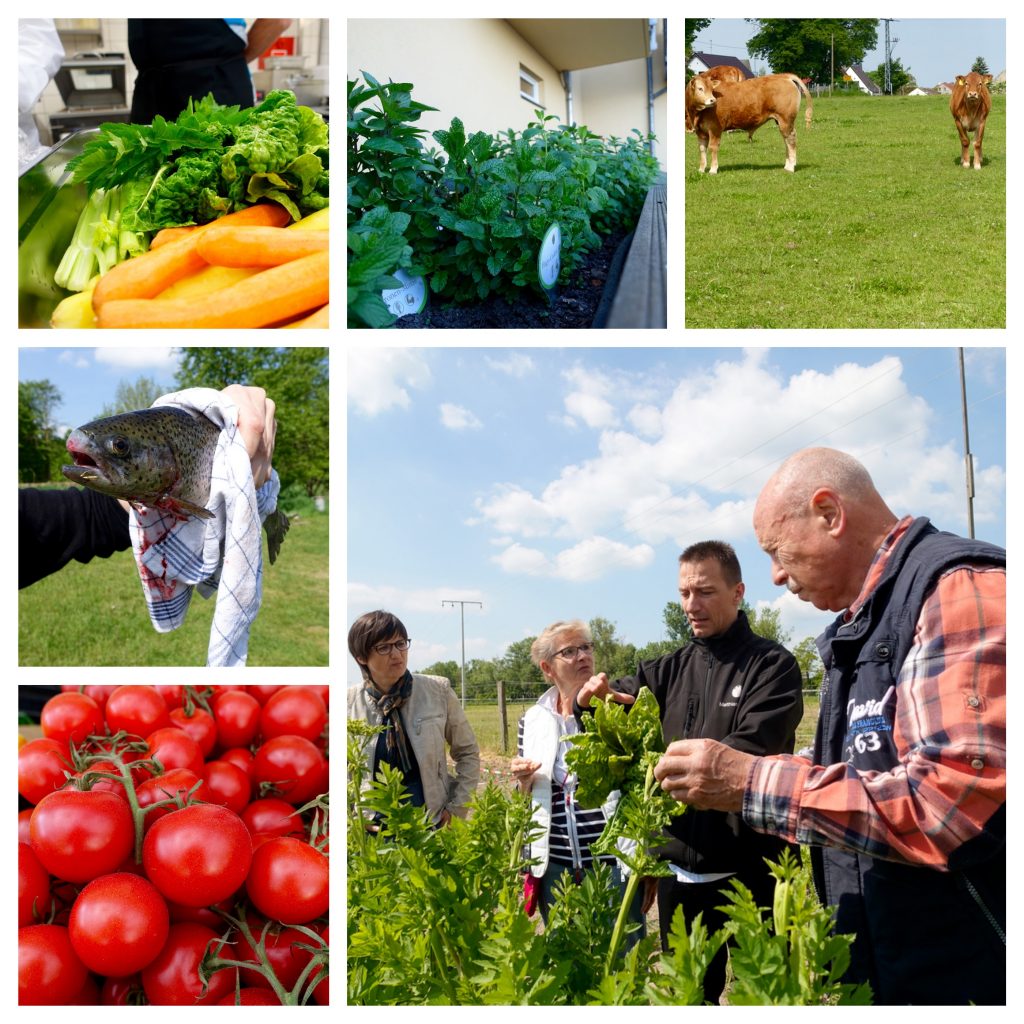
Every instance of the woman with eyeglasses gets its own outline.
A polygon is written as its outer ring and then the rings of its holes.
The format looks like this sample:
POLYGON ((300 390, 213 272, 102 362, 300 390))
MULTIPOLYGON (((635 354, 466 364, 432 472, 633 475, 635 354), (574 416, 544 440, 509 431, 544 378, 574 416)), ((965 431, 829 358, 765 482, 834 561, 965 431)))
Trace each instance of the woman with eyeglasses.
MULTIPOLYGON (((531 648, 531 659, 552 685, 520 719, 518 734, 518 755, 509 765, 520 789, 531 794, 534 808, 534 822, 542 833, 531 845, 529 855, 536 862, 528 868, 534 882, 527 878, 527 891, 536 886, 537 903, 545 921, 557 881, 566 873, 577 885, 596 859, 610 864, 613 885, 624 891, 625 883, 620 863, 612 856, 593 857, 590 850, 614 809, 614 799, 601 808, 584 809, 575 801, 576 777, 565 764, 565 754, 571 742, 564 739, 581 731, 572 710, 575 696, 594 673, 593 644, 589 626, 580 620, 554 622, 537 637, 531 648)), ((639 892, 629 918, 642 924, 644 920, 639 892)), ((630 933, 630 945, 644 935, 642 929, 630 933)))
POLYGON ((348 689, 348 718, 385 726, 383 731, 366 744, 367 781, 377 776, 380 765, 386 763, 401 771, 414 805, 424 806, 437 827, 447 826, 453 814, 463 816, 480 776, 479 746, 464 712, 447 679, 408 672, 408 653, 411 643, 404 625, 394 614, 379 609, 363 615, 354 622, 348 634, 349 651, 362 670, 363 685, 348 689), (455 777, 451 775, 447 765, 446 747, 455 763, 455 777))

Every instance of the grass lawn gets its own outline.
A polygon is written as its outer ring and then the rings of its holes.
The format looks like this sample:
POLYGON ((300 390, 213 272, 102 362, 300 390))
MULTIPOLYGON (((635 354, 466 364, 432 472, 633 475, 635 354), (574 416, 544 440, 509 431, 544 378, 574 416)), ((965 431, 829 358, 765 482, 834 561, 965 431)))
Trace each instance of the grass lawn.
MULTIPOLYGON (((29 666, 59 665, 204 666, 216 598, 205 600, 195 592, 184 624, 174 632, 159 635, 151 625, 134 558, 129 550, 105 559, 95 559, 87 564, 75 563, 19 592, 19 664, 29 666)), ((327 666, 328 658, 328 514, 314 513, 294 519, 275 565, 268 564, 264 539, 263 604, 249 636, 248 666, 327 666)))
POLYGON ((750 143, 744 133, 729 133, 721 141, 718 176, 697 173, 699 150, 695 134, 686 135, 685 251, 686 255, 686 328, 1005 328, 1006 317, 1006 98, 995 96, 984 139, 984 166, 978 172, 960 167, 960 145, 946 97, 858 97, 815 100, 812 128, 804 128, 803 109, 797 121, 797 166, 794 174, 784 172, 785 146, 773 121, 760 128, 750 143))

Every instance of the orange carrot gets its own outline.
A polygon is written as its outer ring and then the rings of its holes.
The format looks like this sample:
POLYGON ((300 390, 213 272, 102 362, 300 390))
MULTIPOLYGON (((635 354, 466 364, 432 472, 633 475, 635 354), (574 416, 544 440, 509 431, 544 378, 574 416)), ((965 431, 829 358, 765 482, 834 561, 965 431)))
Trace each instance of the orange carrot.
POLYGON ((207 264, 197 251, 196 244, 201 235, 215 224, 232 223, 271 225, 281 226, 291 218, 288 212, 278 204, 257 204, 204 225, 176 239, 116 265, 100 278, 93 293, 93 308, 98 312, 107 301, 126 299, 150 299, 178 280, 201 269, 207 264))
POLYGON ((291 322, 284 325, 285 329, 292 328, 325 328, 329 327, 329 304, 326 304, 311 314, 303 318, 291 322))
POLYGON ((286 231, 272 227, 234 226, 216 224, 209 227, 197 242, 198 253, 210 264, 233 267, 274 266, 317 252, 326 251, 329 246, 329 235, 322 231, 286 231))
POLYGON ((291 319, 298 315, 325 305, 329 299, 329 253, 324 251, 295 259, 285 264, 262 271, 220 291, 192 299, 122 299, 106 301, 98 311, 97 326, 103 328, 256 328, 291 319))
POLYGON ((181 226, 179 227, 168 227, 160 230, 152 239, 149 246, 150 250, 159 248, 169 242, 185 236, 197 230, 197 226, 181 226))

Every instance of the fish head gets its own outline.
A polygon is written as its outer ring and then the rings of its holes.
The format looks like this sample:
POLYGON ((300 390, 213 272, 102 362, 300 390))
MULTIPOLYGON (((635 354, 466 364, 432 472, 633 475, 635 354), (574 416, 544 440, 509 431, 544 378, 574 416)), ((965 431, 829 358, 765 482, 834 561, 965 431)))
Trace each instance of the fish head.
POLYGON ((143 502, 154 501, 175 487, 180 475, 177 455, 173 445, 155 431, 136 412, 93 421, 73 430, 65 442, 74 464, 62 466, 62 473, 70 480, 113 497, 143 502))

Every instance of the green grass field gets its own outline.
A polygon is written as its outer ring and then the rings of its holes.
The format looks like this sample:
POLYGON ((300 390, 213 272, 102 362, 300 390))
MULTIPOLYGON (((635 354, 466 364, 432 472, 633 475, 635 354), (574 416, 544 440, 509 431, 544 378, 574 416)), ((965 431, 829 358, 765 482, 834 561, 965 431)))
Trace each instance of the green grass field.
MULTIPOLYGON (((19 664, 29 666, 204 666, 216 598, 205 600, 195 593, 184 624, 174 632, 159 635, 151 625, 133 555, 129 550, 105 559, 95 559, 87 564, 75 563, 19 592, 19 664)), ((264 539, 263 604, 250 633, 248 666, 326 666, 328 662, 328 514, 314 513, 294 519, 275 565, 268 564, 264 539)))
POLYGON ((758 129, 751 144, 744 133, 729 133, 721 139, 718 175, 698 174, 699 146, 694 134, 686 134, 685 272, 687 328, 1005 328, 1006 319, 1006 99, 996 95, 986 128, 981 171, 960 167, 960 145, 946 97, 865 97, 815 99, 812 128, 804 128, 803 103, 797 126, 797 166, 794 174, 784 172, 785 145, 773 121, 758 129))

